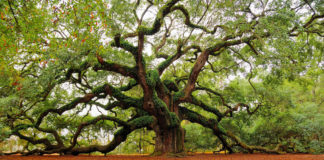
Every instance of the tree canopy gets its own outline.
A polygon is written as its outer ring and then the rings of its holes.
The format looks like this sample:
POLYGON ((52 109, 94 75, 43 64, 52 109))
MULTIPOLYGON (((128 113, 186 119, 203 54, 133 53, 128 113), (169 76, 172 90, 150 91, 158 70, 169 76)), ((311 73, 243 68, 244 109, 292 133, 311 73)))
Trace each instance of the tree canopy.
POLYGON ((278 0, 274 1, 264 0, 225 0, 134 0, 130 1, 118 0, 97 0, 93 1, 73 0, 14 0, 0 1, 1 16, 0 27, 0 141, 6 141, 13 135, 23 141, 24 147, 20 152, 27 154, 48 154, 52 153, 69 154, 91 153, 97 151, 104 153, 110 152, 127 139, 128 135, 139 130, 153 131, 154 141, 147 140, 150 145, 154 142, 154 155, 185 153, 185 140, 194 148, 211 148, 218 146, 230 152, 265 152, 269 153, 296 152, 322 152, 324 128, 320 125, 323 120, 323 68, 324 5, 322 0, 278 0), (212 143, 203 143, 204 133, 215 138, 212 143), (200 127, 188 125, 183 128, 183 123, 198 123, 200 127), (107 141, 99 142, 100 134, 107 141), (307 135, 301 134, 307 129, 307 135), (201 138, 198 142, 195 138, 201 138))

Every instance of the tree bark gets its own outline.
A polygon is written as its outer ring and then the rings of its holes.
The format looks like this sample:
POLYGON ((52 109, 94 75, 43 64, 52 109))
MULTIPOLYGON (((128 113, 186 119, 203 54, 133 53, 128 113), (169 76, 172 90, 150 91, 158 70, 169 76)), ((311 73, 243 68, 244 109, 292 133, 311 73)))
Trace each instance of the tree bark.
POLYGON ((154 130, 156 134, 155 141, 155 149, 153 155, 169 155, 173 156, 182 155, 184 152, 184 139, 185 133, 184 129, 180 126, 170 129, 163 129, 158 126, 155 126, 154 130))

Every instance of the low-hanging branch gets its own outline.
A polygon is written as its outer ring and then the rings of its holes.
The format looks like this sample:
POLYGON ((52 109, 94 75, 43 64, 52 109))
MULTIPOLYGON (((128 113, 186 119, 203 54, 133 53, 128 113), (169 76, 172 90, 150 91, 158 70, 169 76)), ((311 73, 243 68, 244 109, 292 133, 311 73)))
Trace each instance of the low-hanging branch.
POLYGON ((125 122, 113 117, 105 116, 103 115, 83 123, 78 127, 78 131, 74 134, 73 141, 71 144, 71 146, 67 147, 62 146, 54 148, 50 148, 46 150, 42 150, 36 149, 26 153, 24 153, 25 155, 34 154, 43 154, 60 153, 76 155, 83 153, 89 153, 97 151, 104 153, 107 153, 111 151, 116 148, 119 144, 126 140, 128 134, 129 134, 135 130, 138 129, 145 127, 148 127, 153 124, 156 123, 154 118, 150 116, 144 116, 136 118, 128 122, 125 122), (85 147, 75 147, 78 135, 81 133, 82 129, 83 128, 89 125, 97 123, 97 122, 101 120, 109 120, 114 121, 121 124, 123 127, 116 131, 114 135, 114 139, 109 143, 105 145, 92 145, 85 147))
POLYGON ((140 104, 140 100, 126 96, 127 95, 122 94, 120 90, 110 85, 106 84, 105 84, 101 86, 94 89, 93 88, 93 93, 89 93, 81 97, 76 98, 70 102, 71 103, 65 105, 60 108, 56 109, 57 108, 52 108, 48 109, 41 113, 36 122, 35 125, 38 126, 40 125, 43 119, 46 116, 50 113, 56 113, 60 115, 64 112, 68 110, 70 110, 76 107, 78 104, 83 103, 87 103, 91 101, 94 97, 98 96, 103 93, 106 94, 108 94, 116 98, 120 101, 126 105, 136 106, 141 107, 140 104))
MULTIPOLYGON (((231 132, 224 129, 217 121, 212 119, 208 119, 198 113, 188 109, 181 107, 180 109, 182 118, 188 120, 194 123, 197 123, 205 127, 212 129, 215 135, 224 136, 229 137, 230 138, 242 148, 249 151, 249 152, 258 151, 268 153, 273 153, 277 154, 281 153, 277 150, 279 150, 280 143, 275 149, 269 149, 264 147, 256 146, 251 146, 243 142, 231 132)), ((226 147, 230 148, 228 142, 227 144, 226 140, 221 140, 221 141, 223 144, 223 146, 228 146, 226 147)))
POLYGON ((91 99, 95 97, 95 94, 91 93, 87 94, 83 97, 78 97, 73 100, 68 104, 65 105, 60 108, 56 109, 57 108, 52 108, 48 109, 41 113, 37 120, 35 125, 38 126, 42 123, 43 118, 44 118, 50 113, 56 113, 60 115, 64 112, 71 109, 75 108, 79 103, 86 103, 90 101, 91 99))
POLYGON ((20 133, 20 130, 17 130, 17 129, 10 134, 18 136, 21 139, 25 140, 32 144, 36 145, 37 144, 42 144, 46 146, 45 150, 49 149, 53 149, 60 148, 61 146, 61 144, 53 145, 48 138, 34 139, 36 138, 29 137, 24 135, 20 133))
POLYGON ((18 137, 27 141, 33 144, 44 144, 49 148, 56 148, 62 146, 63 146, 63 142, 60 136, 56 130, 51 128, 44 128, 37 126, 36 126, 32 124, 19 124, 15 126, 12 125, 14 124, 10 124, 11 126, 12 131, 11 134, 18 136, 18 137), (30 128, 34 128, 37 129, 37 130, 45 133, 49 133, 53 135, 57 143, 57 145, 52 145, 48 139, 47 138, 39 139, 38 140, 30 137, 25 136, 19 132, 22 130, 25 130, 30 128))
MULTIPOLYGON (((105 116, 107 115, 101 115, 85 122, 81 123, 78 127, 76 132, 74 133, 72 141, 70 146, 66 147, 62 144, 53 145, 47 138, 37 139, 22 135, 19 131, 31 127, 36 127, 33 125, 21 125, 17 126, 13 134, 18 136, 19 138, 23 139, 32 144, 42 144, 45 146, 45 150, 36 149, 27 153, 23 152, 19 152, 25 155, 36 154, 65 153, 77 154, 82 153, 89 153, 95 151, 99 151, 105 153, 109 152, 126 139, 127 135, 131 132, 135 130, 140 128, 147 127, 154 123, 154 118, 150 116, 144 116, 133 119, 128 122, 123 121, 115 117, 105 116), (87 147, 83 147, 75 148, 77 141, 78 136, 81 134, 83 128, 90 125, 93 125, 100 121, 105 121, 103 120, 107 120, 116 122, 123 127, 115 133, 115 137, 113 141, 107 145, 101 146, 95 145, 87 147)), ((51 129, 40 129, 40 131, 49 132, 51 129)))
POLYGON ((76 143, 77 143, 77 139, 81 133, 83 128, 90 125, 95 124, 100 121, 108 120, 111 121, 115 122, 124 127, 128 128, 130 127, 128 123, 121 120, 115 117, 108 116, 104 115, 102 115, 85 122, 81 123, 78 127, 76 132, 74 134, 71 145, 65 149, 64 150, 64 151, 68 151, 75 147, 76 143))
MULTIPOLYGON (((151 116, 141 116, 143 117, 136 118, 128 122, 127 123, 128 126, 125 126, 117 131, 114 135, 114 139, 108 145, 102 146, 104 147, 100 149, 102 150, 97 150, 103 153, 106 153, 112 150, 116 147, 122 142, 126 140, 128 134, 137 129, 144 128, 142 127, 147 127, 153 124, 154 123, 156 123, 154 118, 151 116)), ((72 153, 78 152, 81 153, 83 152, 87 149, 85 148, 76 148, 72 150, 72 153)), ((92 148, 92 147, 88 147, 90 151, 92 148)), ((91 152, 87 152, 85 153, 89 153, 91 152)))

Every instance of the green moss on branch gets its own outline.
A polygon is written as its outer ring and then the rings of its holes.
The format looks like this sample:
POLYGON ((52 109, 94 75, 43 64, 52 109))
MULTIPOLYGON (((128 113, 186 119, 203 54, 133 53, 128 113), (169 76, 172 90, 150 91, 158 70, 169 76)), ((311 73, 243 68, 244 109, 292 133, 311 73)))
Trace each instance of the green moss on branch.
POLYGON ((171 80, 164 80, 163 83, 167 88, 169 91, 175 91, 175 92, 179 91, 177 84, 173 81, 171 80))
POLYGON ((125 86, 123 86, 119 88, 121 91, 125 91, 129 90, 138 84, 136 80, 135 79, 131 79, 127 85, 125 86))
POLYGON ((141 108, 142 107, 140 99, 127 96, 120 91, 120 89, 118 89, 108 84, 106 84, 106 92, 109 92, 107 93, 112 95, 111 96, 115 97, 115 98, 125 105, 132 106, 139 108, 141 108))
POLYGON ((174 93, 173 97, 173 101, 175 102, 179 100, 181 98, 185 96, 185 94, 183 90, 181 90, 179 91, 174 93))
POLYGON ((217 115, 219 120, 223 117, 225 116, 216 108, 210 106, 205 103, 204 103, 201 101, 192 96, 192 100, 191 103, 202 108, 203 109, 208 112, 210 112, 216 115, 217 115))
POLYGON ((129 122, 129 123, 131 127, 140 128, 147 126, 153 123, 154 122, 154 118, 151 116, 143 116, 138 118, 137 118, 129 122))
POLYGON ((175 5, 179 0, 169 0, 164 6, 160 8, 154 21, 153 26, 149 28, 150 27, 140 26, 137 31, 146 35, 152 35, 158 32, 160 29, 163 23, 163 18, 168 14, 171 12, 171 7, 175 5))
POLYGON ((99 95, 101 93, 105 93, 105 91, 106 85, 101 85, 103 86, 99 86, 97 87, 92 89, 92 93, 96 95, 99 95))
POLYGON ((218 123, 218 121, 214 119, 209 119, 205 117, 198 113, 183 107, 179 107, 180 114, 183 118, 188 120, 194 123, 197 123, 201 125, 218 131, 217 125, 218 123))
POLYGON ((133 46, 132 44, 127 41, 123 39, 120 39, 119 42, 113 42, 112 41, 111 46, 114 46, 122 48, 127 51, 131 53, 135 56, 137 56, 138 52, 138 47, 133 46))
POLYGON ((165 60, 161 63, 159 64, 158 69, 161 73, 165 68, 166 68, 172 63, 174 58, 175 58, 175 55, 171 56, 170 56, 165 60))
POLYGON ((153 96, 153 101, 155 108, 159 110, 160 111, 162 112, 160 113, 167 113, 168 111, 168 109, 165 103, 157 96, 156 91, 153 96))
POLYGON ((157 70, 151 70, 147 72, 146 79, 147 84, 152 88, 156 88, 154 87, 158 84, 156 83, 160 83, 160 79, 159 74, 157 70))

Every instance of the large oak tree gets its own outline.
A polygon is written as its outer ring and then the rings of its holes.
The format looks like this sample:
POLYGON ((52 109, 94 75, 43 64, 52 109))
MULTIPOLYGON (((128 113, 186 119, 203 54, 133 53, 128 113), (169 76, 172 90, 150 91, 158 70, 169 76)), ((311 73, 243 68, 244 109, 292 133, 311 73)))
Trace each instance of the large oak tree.
POLYGON ((155 132, 155 155, 184 153, 184 130, 181 126, 181 121, 187 120, 212 130, 214 134, 222 143, 224 149, 233 152, 232 146, 238 146, 250 152, 255 151, 273 153, 280 153, 280 144, 269 148, 248 145, 219 123, 224 119, 231 118, 237 112, 246 112, 253 115, 260 108, 265 107, 266 92, 253 85, 254 81, 276 84, 281 79, 293 79, 310 70, 315 71, 323 67, 323 22, 324 17, 323 2, 319 0, 271 0, 228 0, 224 1, 214 0, 136 0, 132 1, 114 0, 99 0, 86 2, 82 0, 48 1, 28 0, 7 0, 0 2, 1 14, 0 29, 1 33, 0 40, 0 68, 1 117, 2 137, 16 136, 28 142, 26 146, 38 146, 25 154, 40 154, 53 153, 76 154, 98 151, 104 153, 110 152, 127 139, 127 135, 140 128, 146 128, 155 132), (113 122, 117 127, 113 140, 106 145, 78 146, 79 137, 87 127, 94 126, 104 127, 106 121, 113 122), (226 86, 226 82, 236 76, 246 78, 254 92, 247 98, 236 98, 226 86), (96 107, 106 111, 97 117, 83 118, 81 112, 86 112, 96 107), (66 138, 66 132, 72 133, 72 137, 66 138))

